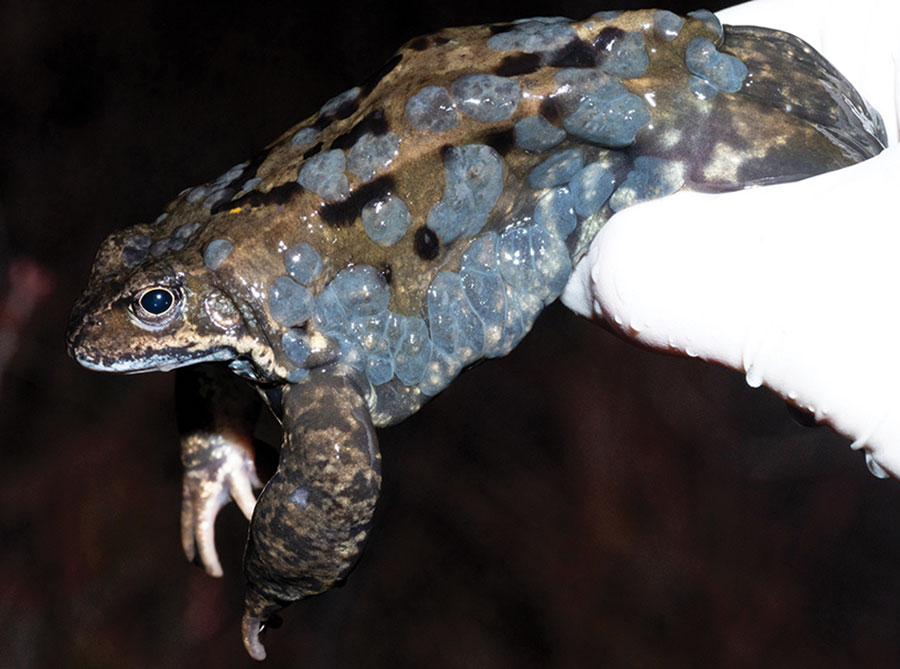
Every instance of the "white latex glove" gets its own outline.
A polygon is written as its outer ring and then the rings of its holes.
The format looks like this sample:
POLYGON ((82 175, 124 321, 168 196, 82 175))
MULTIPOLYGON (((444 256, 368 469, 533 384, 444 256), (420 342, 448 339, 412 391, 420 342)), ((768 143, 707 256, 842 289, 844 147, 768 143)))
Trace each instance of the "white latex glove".
POLYGON ((835 65, 883 115, 892 147, 865 163, 800 182, 718 195, 683 193, 630 208, 614 216, 601 231, 567 285, 562 301, 578 313, 603 320, 624 336, 655 349, 697 357, 744 372, 751 386, 763 385, 853 440, 854 448, 866 447, 872 472, 882 474, 880 467, 900 478, 900 298, 900 148, 898 144, 898 60, 900 56, 900 0, 860 0, 852 6, 820 0, 757 0, 718 13, 724 24, 765 26, 789 31, 807 40, 835 65))

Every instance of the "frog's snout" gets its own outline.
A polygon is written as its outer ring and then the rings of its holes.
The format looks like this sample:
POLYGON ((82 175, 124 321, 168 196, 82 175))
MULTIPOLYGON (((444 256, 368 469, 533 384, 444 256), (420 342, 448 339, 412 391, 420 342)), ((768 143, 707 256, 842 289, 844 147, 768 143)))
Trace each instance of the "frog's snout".
POLYGON ((89 315, 76 308, 73 312, 70 318, 66 334, 66 346, 68 355, 77 361, 81 362, 80 355, 82 348, 82 344, 85 338, 85 329, 91 327, 93 318, 89 315))
POLYGON ((68 325, 66 336, 66 346, 68 355, 76 361, 86 367, 92 367, 91 361, 85 344, 89 332, 98 326, 98 322, 94 316, 81 310, 76 308, 73 312, 68 325))

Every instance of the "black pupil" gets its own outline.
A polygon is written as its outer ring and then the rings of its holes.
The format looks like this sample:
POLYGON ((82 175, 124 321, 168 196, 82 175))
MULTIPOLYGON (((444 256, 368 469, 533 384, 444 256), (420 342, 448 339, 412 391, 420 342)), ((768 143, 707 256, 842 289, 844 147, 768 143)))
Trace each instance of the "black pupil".
POLYGON ((159 315, 165 313, 172 305, 174 297, 170 291, 163 289, 153 289, 145 293, 140 299, 140 306, 147 312, 154 315, 159 315))

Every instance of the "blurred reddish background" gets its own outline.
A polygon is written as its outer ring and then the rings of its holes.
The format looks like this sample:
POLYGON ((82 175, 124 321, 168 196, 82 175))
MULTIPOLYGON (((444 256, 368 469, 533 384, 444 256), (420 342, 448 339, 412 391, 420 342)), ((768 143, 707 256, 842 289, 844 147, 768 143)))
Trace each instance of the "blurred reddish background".
MULTIPOLYGON (((286 610, 284 628, 268 635, 269 667, 900 666, 900 483, 874 479, 844 438, 796 426, 773 394, 749 389, 739 376, 692 361, 666 358, 635 349, 555 305, 511 356, 471 370, 417 416, 380 434, 385 468, 384 493, 372 542, 346 586, 286 610)), ((219 3, 202 7, 171 1, 68 3, 10 0, 0 4, 0 477, 0 667, 250 667, 239 641, 245 521, 232 506, 223 513, 217 532, 226 578, 213 580, 183 559, 179 545, 180 470, 169 374, 117 378, 84 371, 64 355, 63 336, 68 316, 101 239, 112 229, 154 218, 183 187, 203 182, 244 159, 329 97, 359 82, 407 38, 443 27, 551 13, 582 17, 606 6, 583 2, 346 3, 219 3)), ((658 3, 682 11, 693 5, 658 3)))

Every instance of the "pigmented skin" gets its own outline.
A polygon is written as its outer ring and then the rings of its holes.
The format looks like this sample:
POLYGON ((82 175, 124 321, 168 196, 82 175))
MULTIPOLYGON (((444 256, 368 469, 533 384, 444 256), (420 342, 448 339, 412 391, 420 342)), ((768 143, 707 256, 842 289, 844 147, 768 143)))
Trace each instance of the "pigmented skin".
POLYGON ((604 221, 624 207, 683 189, 722 191, 797 179, 859 162, 878 153, 886 142, 881 120, 832 66, 796 37, 762 28, 723 28, 708 11, 681 18, 665 11, 603 12, 578 23, 556 17, 446 30, 410 41, 367 85, 342 92, 253 158, 204 185, 184 190, 157 220, 112 234, 101 246, 86 290, 74 310, 68 334, 69 354, 91 370, 133 373, 212 363, 198 374, 180 374, 182 446, 187 467, 182 533, 186 555, 198 554, 209 572, 219 573, 212 532, 217 510, 233 496, 249 516, 256 475, 250 451, 253 412, 263 400, 283 423, 284 437, 279 466, 253 508, 245 567, 248 584, 243 641, 254 658, 265 656, 258 634, 276 610, 302 597, 321 592, 348 575, 366 539, 380 484, 380 458, 373 429, 408 417, 475 361, 507 354, 527 333, 541 310, 560 295, 572 269, 604 221), (245 380, 260 392, 255 400, 239 397, 245 380))

